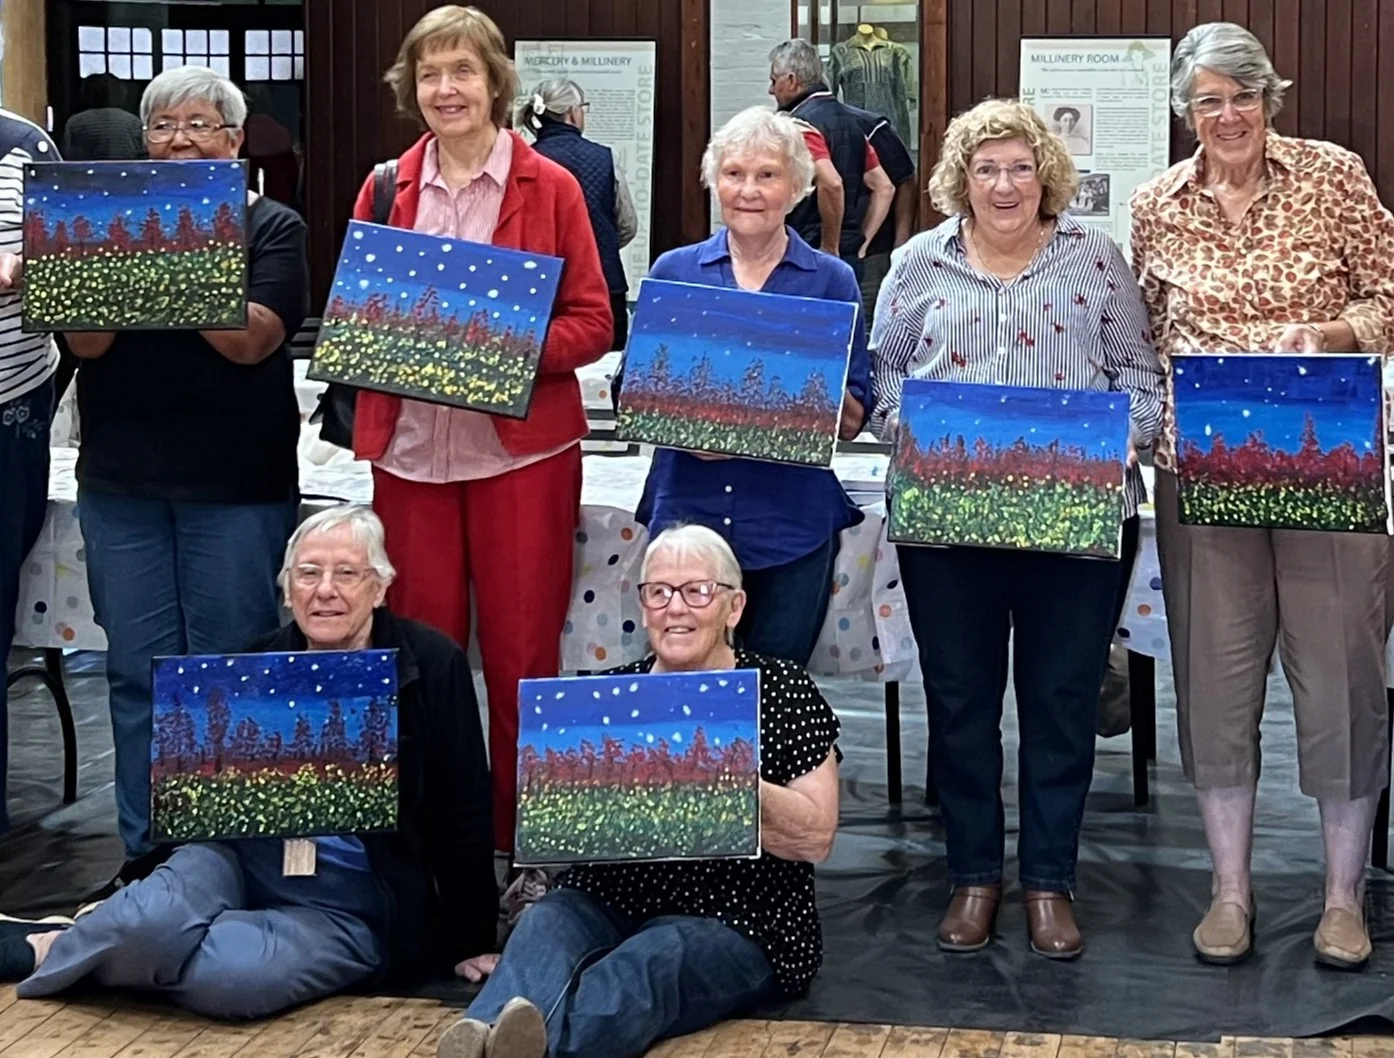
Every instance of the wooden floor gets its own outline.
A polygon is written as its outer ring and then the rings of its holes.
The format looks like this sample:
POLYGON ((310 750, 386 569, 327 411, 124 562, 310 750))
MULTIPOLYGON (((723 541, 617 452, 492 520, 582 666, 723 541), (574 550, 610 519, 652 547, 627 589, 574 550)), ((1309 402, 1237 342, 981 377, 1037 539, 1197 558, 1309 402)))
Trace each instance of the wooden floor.
MULTIPOLYGON (((317 1004, 272 1021, 248 1025, 221 1025, 188 1014, 139 1005, 16 1000, 12 987, 0 988, 0 1058, 416 1058, 434 1058, 437 1037, 460 1013, 431 1001, 340 997, 317 1004)), ((933 1028, 913 1028, 801 1022, 739 1021, 657 1046, 649 1058, 1034 1058, 1394 1058, 1394 1038, 1368 1037, 1301 1040, 1224 1039, 1219 1043, 1200 1044, 933 1028)))

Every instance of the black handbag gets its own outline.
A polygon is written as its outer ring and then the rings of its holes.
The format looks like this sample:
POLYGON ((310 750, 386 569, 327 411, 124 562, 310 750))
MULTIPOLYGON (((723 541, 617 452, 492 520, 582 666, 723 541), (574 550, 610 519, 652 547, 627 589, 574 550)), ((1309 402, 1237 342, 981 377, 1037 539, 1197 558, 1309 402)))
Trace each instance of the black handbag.
MULTIPOLYGON (((341 383, 328 382, 309 421, 320 423, 320 439, 336 446, 351 450, 353 446, 354 421, 358 388, 341 383)), ((374 169, 373 222, 380 225, 387 225, 396 196, 398 163, 396 159, 377 164, 374 169)))

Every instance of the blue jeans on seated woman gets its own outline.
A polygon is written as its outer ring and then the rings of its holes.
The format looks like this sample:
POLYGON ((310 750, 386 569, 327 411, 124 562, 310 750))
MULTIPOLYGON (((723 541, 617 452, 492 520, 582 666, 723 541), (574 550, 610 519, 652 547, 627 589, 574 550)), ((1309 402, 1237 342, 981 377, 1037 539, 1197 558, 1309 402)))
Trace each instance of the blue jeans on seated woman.
POLYGON ((743 572, 742 580, 747 596, 746 609, 736 632, 737 642, 751 652, 792 662, 803 668, 808 667, 821 633, 829 605, 833 573, 841 539, 835 534, 813 552, 782 565, 743 572))
POLYGON ((509 1000, 519 995, 535 1004, 546 1020, 550 1058, 639 1058, 659 1039, 685 1035, 750 1010, 778 993, 774 973, 761 947, 713 918, 668 915, 641 922, 626 921, 590 895, 572 889, 552 890, 523 914, 493 973, 466 1013, 468 1017, 492 1024, 509 1000))
POLYGON ((120 831, 128 857, 148 851, 150 742, 152 729, 151 658, 162 655, 238 652, 280 627, 281 613, 275 581, 290 533, 296 525, 299 502, 290 498, 277 504, 222 504, 144 499, 80 488, 77 510, 86 550, 87 573, 96 619, 109 638, 106 662, 114 740, 116 793, 120 831))
POLYGON ((16 988, 25 999, 54 995, 87 980, 99 986, 158 992, 189 1011, 213 1018, 250 1019, 344 991, 368 979, 382 963, 383 898, 370 871, 347 865, 355 860, 340 844, 332 857, 320 855, 315 876, 282 876, 282 842, 258 840, 224 844, 184 845, 147 878, 124 887, 57 937, 39 969, 16 988))

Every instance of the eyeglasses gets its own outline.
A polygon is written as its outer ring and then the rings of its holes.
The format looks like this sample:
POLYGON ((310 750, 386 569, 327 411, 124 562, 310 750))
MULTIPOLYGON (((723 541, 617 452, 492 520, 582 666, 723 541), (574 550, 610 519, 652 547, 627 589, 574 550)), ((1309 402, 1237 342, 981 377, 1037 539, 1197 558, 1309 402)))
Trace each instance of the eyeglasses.
POLYGON ((1263 104, 1263 94, 1261 90, 1253 89, 1243 89, 1229 97, 1215 96, 1201 96, 1191 101, 1191 108, 1197 116, 1207 118, 1219 117, 1223 112, 1226 104, 1232 105, 1237 112, 1251 112, 1263 104))
POLYGON ((980 163, 969 170, 973 180, 981 184, 996 184, 1001 173, 1006 173, 1013 184, 1028 183, 1036 177, 1037 169, 1034 163, 1021 162, 1008 166, 1000 166, 990 163, 980 163))
POLYGON ((710 605, 716 596, 718 589, 735 590, 733 585, 708 580, 690 582, 677 586, 659 582, 645 582, 638 585, 639 598, 642 606, 647 609, 658 610, 667 608, 676 594, 681 594, 685 604, 694 609, 702 609, 710 605))
POLYGON ((171 141, 182 130, 190 140, 197 142, 207 142, 217 133, 224 130, 235 131, 238 126, 206 122, 198 118, 188 122, 158 121, 151 125, 146 125, 144 129, 147 139, 152 143, 162 143, 171 141))
POLYGON ((324 576, 328 573, 334 586, 341 589, 358 587, 370 577, 376 576, 376 571, 370 567, 358 567, 343 565, 328 569, 313 564, 305 564, 294 567, 291 574, 294 582, 300 588, 317 588, 322 583, 324 576))

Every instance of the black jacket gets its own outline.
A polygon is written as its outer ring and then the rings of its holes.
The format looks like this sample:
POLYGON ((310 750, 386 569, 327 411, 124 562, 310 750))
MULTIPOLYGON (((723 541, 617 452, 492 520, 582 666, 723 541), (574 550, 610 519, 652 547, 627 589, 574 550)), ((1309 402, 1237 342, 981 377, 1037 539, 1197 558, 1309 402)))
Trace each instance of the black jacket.
MULTIPOLYGON (((386 963, 371 985, 388 978, 409 979, 448 973, 461 960, 497 949, 498 891, 494 869, 490 782, 477 698, 467 656, 453 641, 430 626, 395 616, 382 607, 374 613, 371 647, 398 651, 398 724, 400 811, 398 832, 361 837, 387 905, 386 963)), ((307 641, 293 622, 252 648, 257 652, 302 651, 307 641)))
MULTIPOLYGON (((783 109, 817 129, 824 137, 833 163, 843 183, 844 207, 840 246, 842 256, 855 255, 862 243, 862 228, 869 197, 865 184, 866 136, 857 118, 849 108, 835 98, 824 84, 815 85, 783 109)), ((822 225, 815 191, 789 213, 788 222, 811 247, 820 249, 822 225)))

